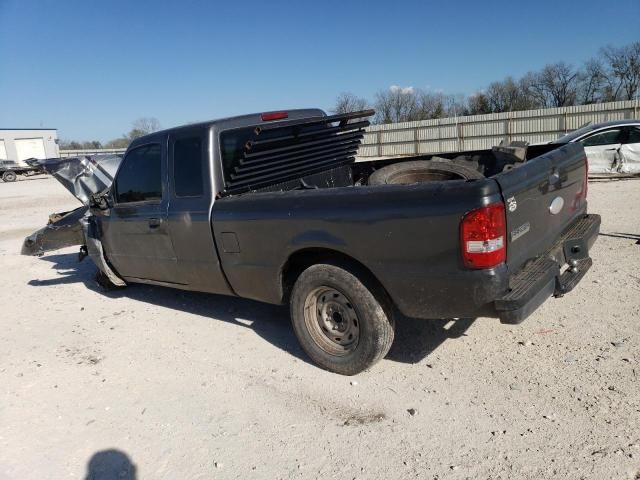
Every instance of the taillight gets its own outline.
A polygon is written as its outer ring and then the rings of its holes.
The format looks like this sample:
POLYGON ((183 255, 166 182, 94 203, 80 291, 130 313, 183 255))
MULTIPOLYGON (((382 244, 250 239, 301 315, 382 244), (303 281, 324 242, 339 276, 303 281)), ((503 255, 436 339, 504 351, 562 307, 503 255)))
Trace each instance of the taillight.
POLYGON ((588 188, 588 173, 589 167, 588 156, 587 158, 585 154, 585 168, 584 187, 584 196, 585 200, 587 198, 588 188))
POLYGON ((279 120, 288 118, 288 112, 284 111, 277 111, 275 112, 270 112, 262 113, 261 116, 261 120, 264 121, 268 121, 279 120))
POLYGON ((464 265, 469 268, 481 269, 495 267, 506 260, 506 227, 505 208, 503 203, 495 203, 484 207, 470 211, 463 217, 460 228, 461 236, 461 246, 464 265))
POLYGON ((586 201, 588 190, 588 160, 586 155, 584 159, 585 169, 585 173, 583 178, 583 182, 580 186, 576 193, 571 206, 571 212, 574 212, 582 207, 584 201, 586 201))

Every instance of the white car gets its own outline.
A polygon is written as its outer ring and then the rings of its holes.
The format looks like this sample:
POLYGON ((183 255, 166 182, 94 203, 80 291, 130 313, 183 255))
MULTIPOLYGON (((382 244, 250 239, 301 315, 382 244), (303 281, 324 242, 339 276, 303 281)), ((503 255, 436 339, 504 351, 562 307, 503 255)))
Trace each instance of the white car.
POLYGON ((588 158, 590 174, 640 174, 640 120, 619 120, 585 126, 550 143, 567 143, 580 142, 584 147, 588 158))

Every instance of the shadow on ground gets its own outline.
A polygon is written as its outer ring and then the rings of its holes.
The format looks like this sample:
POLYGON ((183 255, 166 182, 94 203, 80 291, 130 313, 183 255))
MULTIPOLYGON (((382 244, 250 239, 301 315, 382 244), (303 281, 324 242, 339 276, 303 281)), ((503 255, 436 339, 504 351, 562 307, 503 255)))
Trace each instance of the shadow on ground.
POLYGON ((465 335, 467 330, 476 319, 440 320, 434 320, 414 319, 398 315, 396 321, 396 336, 391 349, 386 359, 404 363, 417 363, 426 358, 443 343, 450 339, 455 339, 465 335))
POLYGON ((136 466, 132 462, 127 454, 119 450, 112 449, 97 452, 92 456, 87 465, 87 471, 84 480, 136 480, 138 479, 136 466))
POLYGON ((600 232, 599 235, 602 236, 616 238, 626 239, 631 240, 635 240, 636 244, 640 245, 640 235, 636 234, 624 233, 606 233, 600 232))
MULTIPOLYGON (((176 310, 219 320, 245 328, 249 328, 265 340, 303 361, 309 361, 300 347, 290 325, 288 308, 284 306, 275 306, 241 298, 185 291, 163 287, 138 284, 132 284, 123 289, 108 291, 99 286, 95 280, 96 267, 89 261, 79 262, 77 254, 70 253, 44 256, 39 259, 50 262, 59 275, 55 278, 43 280, 32 280, 27 283, 32 286, 43 287, 66 284, 82 283, 88 288, 110 298, 129 298, 176 310)), ((396 338, 387 359, 404 363, 417 363, 425 358, 445 341, 461 337, 474 321, 473 319, 447 320, 422 320, 408 318, 396 313, 396 338)))

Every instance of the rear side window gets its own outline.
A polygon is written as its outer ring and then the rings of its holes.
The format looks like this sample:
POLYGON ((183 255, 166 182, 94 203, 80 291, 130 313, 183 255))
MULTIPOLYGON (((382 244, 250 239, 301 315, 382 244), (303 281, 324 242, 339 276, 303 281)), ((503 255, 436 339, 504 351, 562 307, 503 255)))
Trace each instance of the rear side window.
POLYGON ((619 139, 621 131, 620 129, 612 129, 592 135, 580 141, 584 146, 598 146, 619 143, 619 139))
POLYGON ((147 201, 159 201, 162 197, 161 156, 160 145, 156 144, 152 144, 139 147, 132 150, 126 155, 118 172, 116 182, 116 197, 117 203, 125 203, 147 201))
POLYGON ((203 192, 202 141, 200 137, 191 137, 175 140, 173 150, 174 187, 176 197, 192 197, 201 196, 203 192))
POLYGON ((640 127, 631 127, 629 130, 627 139, 626 139, 625 143, 629 144, 640 143, 640 127))
MULTIPOLYGON (((255 134, 255 126, 225 131, 220 134, 220 139, 221 153, 224 173, 226 181, 231 181, 231 175, 234 171, 236 166, 238 166, 246 151, 245 147, 248 141, 254 141, 259 139, 255 134)), ((269 133, 260 136, 260 140, 269 139, 269 133)))
MULTIPOLYGON (((246 147, 248 141, 268 141, 278 137, 284 137, 283 140, 274 142, 269 144, 269 148, 275 148, 283 146, 291 145, 299 141, 306 141, 313 140, 312 136, 307 136, 300 139, 295 138, 296 131, 293 127, 280 130, 276 132, 271 131, 263 132, 259 137, 255 133, 255 126, 224 131, 220 135, 220 146, 225 180, 228 184, 233 178, 231 176, 239 164, 245 153, 250 153, 265 147, 258 147, 254 150, 247 150, 246 147)), ((327 125, 320 125, 314 128, 319 133, 328 127, 327 125)), ((313 127, 308 127, 309 131, 315 130, 313 127)))
POLYGON ((254 127, 246 128, 222 132, 220 138, 221 155, 225 177, 228 180, 235 167, 243 156, 245 151, 245 146, 247 141, 255 139, 254 127))

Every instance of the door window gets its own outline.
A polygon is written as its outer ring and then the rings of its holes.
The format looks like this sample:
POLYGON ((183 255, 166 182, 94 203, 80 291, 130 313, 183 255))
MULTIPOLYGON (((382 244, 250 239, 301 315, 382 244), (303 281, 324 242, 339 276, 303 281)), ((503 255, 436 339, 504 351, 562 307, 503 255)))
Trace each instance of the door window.
POLYGON ((135 148, 126 155, 118 172, 115 185, 115 195, 117 203, 124 203, 150 201, 160 201, 162 197, 161 153, 159 144, 152 144, 135 148))
POLYGON ((178 197, 197 197, 203 195, 203 187, 202 142, 200 137, 180 138, 174 142, 173 153, 174 185, 175 195, 178 197))
POLYGON ((640 143, 640 127, 629 127, 628 134, 626 141, 623 143, 629 144, 640 143))
POLYGON ((599 146, 606 145, 615 144, 619 143, 619 138, 621 131, 620 129, 613 129, 593 134, 588 137, 581 140, 580 141, 585 147, 590 146, 599 146))

